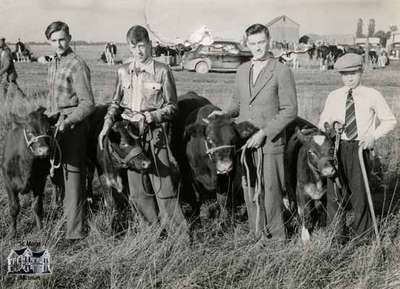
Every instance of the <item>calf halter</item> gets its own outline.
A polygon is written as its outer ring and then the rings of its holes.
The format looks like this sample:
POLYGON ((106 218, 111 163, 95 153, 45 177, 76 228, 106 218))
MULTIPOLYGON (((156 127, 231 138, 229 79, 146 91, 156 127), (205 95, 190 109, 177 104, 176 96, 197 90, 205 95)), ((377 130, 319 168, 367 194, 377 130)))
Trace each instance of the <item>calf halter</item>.
POLYGON ((29 140, 26 131, 26 130, 24 127, 23 131, 25 140, 28 149, 29 148, 33 154, 34 152, 34 151, 32 147, 33 144, 38 142, 40 138, 47 138, 51 139, 51 137, 50 136, 45 134, 37 136, 34 136, 30 139, 29 140))
POLYGON ((140 146, 136 147, 133 147, 130 151, 125 157, 121 157, 117 151, 115 150, 114 149, 112 144, 109 140, 108 143, 108 149, 111 154, 120 164, 122 168, 127 168, 128 166, 128 162, 143 152, 141 147, 140 146))
POLYGON ((207 140, 204 141, 206 149, 206 154, 212 159, 213 154, 218 151, 225 149, 235 149, 235 146, 233 145, 224 145, 213 147, 210 148, 208 145, 207 140))

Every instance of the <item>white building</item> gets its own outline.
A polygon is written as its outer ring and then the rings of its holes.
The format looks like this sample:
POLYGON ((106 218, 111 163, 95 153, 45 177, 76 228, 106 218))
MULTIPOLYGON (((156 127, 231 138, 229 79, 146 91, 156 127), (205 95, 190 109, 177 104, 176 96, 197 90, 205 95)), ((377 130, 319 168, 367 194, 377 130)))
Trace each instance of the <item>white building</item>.
POLYGON ((33 252, 29 247, 25 247, 20 249, 14 250, 11 251, 7 259, 8 263, 8 274, 44 274, 51 273, 50 268, 50 257, 49 253, 47 249, 35 252, 33 252))
POLYGON ((269 30, 272 42, 277 42, 284 43, 282 42, 291 43, 298 43, 299 37, 299 29, 300 25, 296 22, 285 15, 277 17, 272 20, 266 24, 269 30))

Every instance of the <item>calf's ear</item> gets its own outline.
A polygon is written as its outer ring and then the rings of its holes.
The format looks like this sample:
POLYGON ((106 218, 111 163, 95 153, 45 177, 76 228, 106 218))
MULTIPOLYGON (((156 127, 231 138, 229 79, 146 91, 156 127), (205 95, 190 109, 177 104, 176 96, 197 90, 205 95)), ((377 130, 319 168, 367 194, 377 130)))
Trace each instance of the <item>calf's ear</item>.
POLYGON ((18 126, 20 126, 27 122, 27 119, 26 118, 13 113, 11 113, 10 116, 12 124, 13 129, 14 128, 18 126))
POLYGON ((192 136, 205 136, 205 132, 206 126, 202 124, 196 123, 189 125, 185 128, 184 135, 184 139, 186 139, 192 136))
POLYGON ((36 110, 36 112, 40 113, 38 114, 43 114, 46 110, 46 108, 42 106, 39 106, 36 110))
POLYGON ((245 121, 238 124, 234 124, 237 132, 242 140, 246 140, 259 130, 259 128, 258 128, 249 122, 247 121, 245 121))

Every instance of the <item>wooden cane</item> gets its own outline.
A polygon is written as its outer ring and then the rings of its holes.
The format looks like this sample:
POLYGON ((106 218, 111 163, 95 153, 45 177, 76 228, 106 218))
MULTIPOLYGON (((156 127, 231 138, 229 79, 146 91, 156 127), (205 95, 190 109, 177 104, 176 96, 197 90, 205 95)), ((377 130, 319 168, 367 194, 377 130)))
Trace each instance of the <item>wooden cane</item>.
POLYGON ((372 199, 368 178, 365 166, 363 155, 363 149, 360 145, 358 152, 359 160, 363 177, 365 187, 369 206, 370 211, 372 218, 374 228, 376 237, 377 244, 380 248, 380 240, 378 228, 375 214, 372 199))

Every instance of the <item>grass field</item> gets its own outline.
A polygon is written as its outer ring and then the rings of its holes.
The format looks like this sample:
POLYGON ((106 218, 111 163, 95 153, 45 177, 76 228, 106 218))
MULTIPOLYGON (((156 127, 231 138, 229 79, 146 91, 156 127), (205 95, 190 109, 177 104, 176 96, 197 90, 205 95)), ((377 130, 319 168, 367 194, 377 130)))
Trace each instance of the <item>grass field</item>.
MULTIPOLYGON (((126 234, 117 238, 113 236, 110 227, 111 213, 108 207, 92 213, 89 219, 90 234, 87 238, 72 246, 66 246, 62 239, 61 220, 53 217, 58 213, 45 208, 48 214, 44 230, 40 232, 35 231, 29 196, 22 198, 22 208, 19 218, 17 240, 6 239, 8 227, 8 211, 7 198, 2 180, 0 184, 0 288, 178 288, 182 289, 221 288, 400 288, 400 237, 399 233, 400 217, 395 211, 399 193, 397 187, 399 171, 400 147, 399 142, 400 132, 398 127, 387 138, 378 142, 376 151, 378 156, 374 163, 373 195, 383 237, 382 245, 379 249, 374 242, 358 246, 355 240, 342 247, 332 242, 332 232, 326 228, 317 231, 310 245, 305 246, 296 238, 284 244, 265 240, 256 243, 249 235, 246 223, 240 223, 236 227, 221 231, 221 219, 207 221, 200 233, 201 238, 192 244, 178 235, 171 235, 162 241, 158 239, 160 228, 143 226, 133 215, 129 220, 130 226, 126 234), (7 256, 20 240, 39 241, 50 250, 53 274, 46 279, 30 280, 16 280, 6 277, 7 267, 7 256)), ((19 84, 29 97, 28 101, 17 99, 2 103, 0 110, 0 147, 2 147, 5 133, 9 127, 9 111, 24 113, 47 101, 42 96, 46 90, 47 65, 34 63, 16 65, 19 76, 19 84)), ((336 73, 302 69, 295 73, 299 104, 299 115, 315 123, 329 92, 340 85, 340 78, 336 73)), ((179 95, 191 90, 210 99, 215 104, 222 107, 228 105, 234 81, 234 73, 211 73, 204 76, 189 72, 174 72, 179 95)), ((78 47, 77 51, 88 61, 92 74, 92 83, 97 103, 104 103, 110 100, 113 90, 116 68, 98 62, 102 47, 78 47)), ((398 119, 400 119, 400 84, 399 79, 400 63, 393 63, 387 69, 368 71, 364 74, 363 84, 376 88, 383 93, 398 119)), ((49 53, 49 46, 31 47, 36 56, 49 53)), ((46 199, 50 198, 51 185, 48 185, 46 199)), ((121 47, 120 51, 127 56, 126 48, 121 47)))

